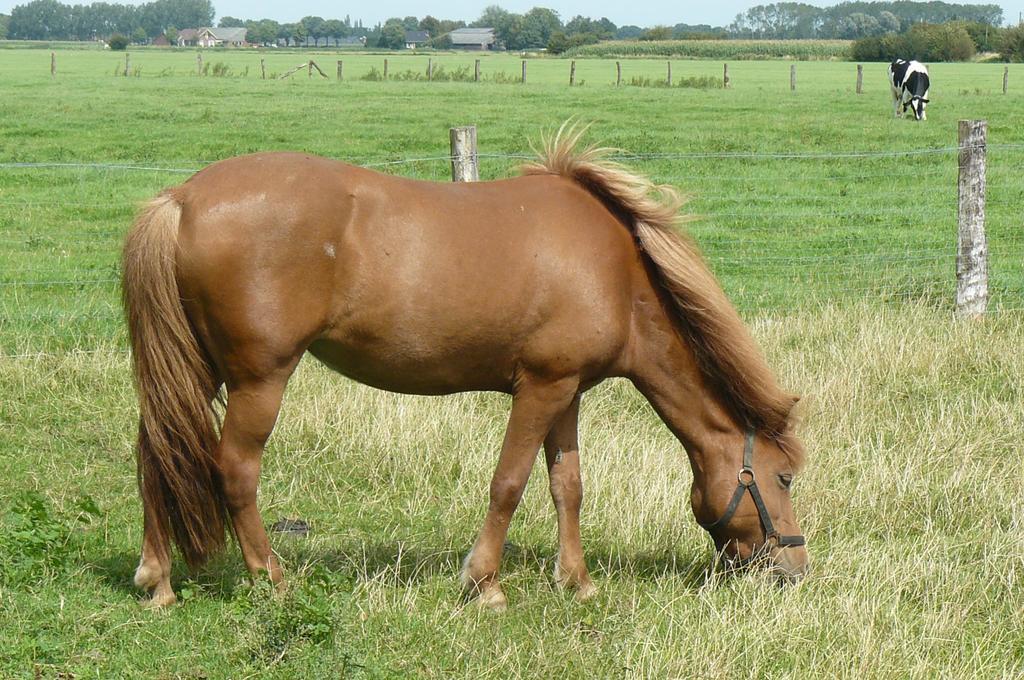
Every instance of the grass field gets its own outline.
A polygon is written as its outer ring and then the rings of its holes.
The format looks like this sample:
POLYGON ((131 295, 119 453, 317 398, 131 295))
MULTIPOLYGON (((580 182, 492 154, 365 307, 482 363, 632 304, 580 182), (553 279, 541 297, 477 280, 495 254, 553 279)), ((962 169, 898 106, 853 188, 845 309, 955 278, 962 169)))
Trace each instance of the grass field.
MULTIPOLYGON (((793 94, 786 61, 731 64, 732 89, 614 87, 614 61, 580 60, 572 90, 566 60, 530 59, 526 86, 485 78, 499 72, 519 77, 515 56, 483 56, 484 84, 358 81, 383 55, 314 56, 332 77, 335 59, 344 58, 347 80, 259 80, 260 55, 275 74, 299 64, 306 54, 207 53, 204 59, 230 67, 229 77, 196 77, 194 53, 133 52, 138 78, 113 76, 124 56, 98 51, 58 51, 58 77, 49 78, 49 55, 37 49, 0 52, 0 540, 0 677, 460 677, 1024 677, 1024 558, 1020 431, 1024 431, 1024 249, 1021 245, 1024 84, 1012 70, 1010 95, 1000 95, 1001 65, 935 65, 928 122, 892 121, 883 65, 865 65, 865 94, 853 95, 854 64, 801 61, 793 94), (141 530, 131 451, 136 414, 118 302, 118 248, 138 203, 212 160, 257 150, 296 149, 378 166, 383 171, 444 181, 449 126, 477 124, 485 179, 508 176, 531 141, 573 115, 594 123, 591 138, 633 154, 630 165, 693 194, 690 210, 704 217, 689 225, 788 387, 804 395, 808 467, 795 483, 795 505, 813 560, 813 576, 798 587, 779 590, 758 574, 725 578, 710 572, 711 546, 688 509, 689 470, 679 446, 630 385, 612 381, 589 392, 583 402, 584 548, 600 594, 585 605, 554 589, 549 576, 557 545, 543 469, 538 469, 513 524, 503 578, 511 609, 495 617, 460 599, 457 567, 477 532, 509 402, 504 396, 404 397, 360 387, 306 360, 291 384, 266 458, 260 500, 265 520, 302 516, 314 527, 308 540, 274 536, 293 587, 278 599, 247 583, 237 548, 194 576, 178 565, 174 581, 183 604, 161 613, 141 610, 131 583, 141 530), (956 120, 989 120, 988 226, 994 313, 976 324, 951 317, 956 218, 956 120)), ((674 61, 676 77, 720 76, 720 62, 674 61)), ((624 76, 663 77, 664 60, 623 62, 624 76)), ((426 69, 426 56, 389 56, 391 73, 426 69)), ((447 69, 472 65, 473 56, 434 56, 447 69)))

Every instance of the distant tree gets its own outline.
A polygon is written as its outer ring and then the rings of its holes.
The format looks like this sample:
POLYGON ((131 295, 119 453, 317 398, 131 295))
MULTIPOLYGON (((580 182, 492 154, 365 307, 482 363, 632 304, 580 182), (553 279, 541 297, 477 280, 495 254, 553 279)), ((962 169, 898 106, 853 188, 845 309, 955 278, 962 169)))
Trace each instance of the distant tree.
POLYGON ((560 54, 566 51, 569 47, 568 37, 564 31, 555 31, 550 37, 546 47, 548 52, 554 54, 560 54))
POLYGON ((274 43, 278 38, 281 31, 280 23, 270 19, 263 19, 256 21, 247 21, 245 25, 247 32, 246 38, 248 42, 259 45, 266 45, 274 43))
POLYGON ((412 31, 415 30, 419 30, 419 21, 416 17, 412 16, 407 16, 401 20, 402 25, 404 30, 412 31))
POLYGON ((70 7, 53 0, 33 0, 27 4, 15 6, 11 11, 9 27, 10 37, 18 39, 33 39, 40 40, 66 38, 70 28, 70 7))
POLYGON ((486 7, 480 17, 470 25, 477 27, 487 27, 494 28, 497 40, 506 48, 512 50, 517 50, 525 47, 521 36, 523 29, 523 16, 509 12, 497 5, 491 5, 486 7))
POLYGON ((283 23, 279 25, 277 37, 278 40, 283 40, 286 46, 290 45, 295 28, 295 24, 291 23, 283 23))
POLYGON ((218 27, 224 28, 225 27, 240 27, 245 26, 246 22, 240 19, 230 16, 225 16, 220 19, 218 23, 218 27))
POLYGON ((682 23, 673 26, 673 39, 723 39, 728 37, 728 33, 725 28, 716 27, 706 24, 693 25, 682 23))
MULTIPOLYGON (((600 39, 607 40, 614 38, 616 35, 617 28, 614 23, 605 17, 598 20, 594 20, 590 18, 577 15, 565 24, 565 32, 569 37, 576 34, 587 33, 593 34, 600 39)), ((637 36, 641 32, 637 27, 637 36)))
POLYGON ((673 30, 671 27, 661 25, 646 29, 639 37, 640 40, 650 41, 661 40, 669 40, 672 38, 673 30))
POLYGON ((0 40, 7 39, 10 17, 9 15, 0 14, 0 40))
POLYGON ((484 27, 497 28, 498 25, 507 21, 511 13, 497 5, 490 5, 485 8, 479 18, 470 25, 476 27, 484 27))
POLYGON ((840 24, 839 37, 846 39, 856 39, 868 36, 876 35, 882 32, 880 22, 875 17, 862 13, 853 13, 846 16, 840 24))
POLYGON ((1003 60, 1010 62, 1024 62, 1024 24, 1004 29, 1001 39, 1000 53, 1003 60))
POLYGON ((132 42, 136 44, 145 44, 148 39, 147 32, 140 26, 135 29, 132 33, 132 42))
POLYGON ((319 39, 325 36, 325 21, 322 17, 316 16, 306 16, 300 20, 300 24, 304 27, 306 34, 310 37, 314 39, 314 45, 319 47, 319 39))
POLYGON ((522 28, 520 34, 520 40, 523 47, 542 47, 546 46, 553 32, 563 29, 557 12, 547 8, 535 7, 525 14, 522 19, 522 28))
POLYGON ((967 32, 970 36, 978 52, 999 52, 1002 44, 1002 37, 1003 29, 983 23, 977 22, 958 22, 967 32))
POLYGON ((878 19, 881 30, 886 33, 897 33, 900 31, 901 25, 900 19, 894 14, 888 11, 883 11, 878 14, 878 19))
POLYGON ((432 38, 439 36, 441 33, 441 21, 430 15, 426 15, 423 19, 419 21, 417 28, 420 30, 424 31, 432 38))
POLYGON ((290 24, 291 28, 291 39, 293 44, 297 46, 303 46, 305 45, 308 34, 306 27, 300 22, 294 24, 290 24))
POLYGON ((334 39, 335 43, 335 46, 338 46, 340 39, 346 37, 348 34, 348 28, 343 21, 335 19, 325 21, 324 29, 324 36, 328 39, 334 39))
POLYGON ((641 27, 633 25, 626 25, 618 27, 614 34, 614 38, 620 40, 633 40, 637 39, 642 35, 643 31, 641 27))
POLYGON ((176 28, 172 26, 167 28, 164 35, 167 40, 169 44, 173 46, 177 44, 179 32, 176 28))
POLYGON ((405 29, 401 19, 389 19, 381 29, 377 42, 378 47, 390 49, 400 49, 404 47, 405 43, 405 29))
POLYGON ((595 43, 599 42, 599 36, 594 33, 575 33, 568 36, 562 31, 556 31, 552 36, 548 43, 547 50, 552 53, 558 54, 582 45, 595 43))

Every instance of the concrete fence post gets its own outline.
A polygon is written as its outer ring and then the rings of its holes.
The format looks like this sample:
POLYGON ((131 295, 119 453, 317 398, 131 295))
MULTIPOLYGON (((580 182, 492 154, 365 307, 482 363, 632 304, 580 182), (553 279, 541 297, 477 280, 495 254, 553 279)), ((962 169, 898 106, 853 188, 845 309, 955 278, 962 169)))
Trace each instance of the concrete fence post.
POLYGON ((474 182, 479 180, 476 126, 471 126, 450 128, 451 168, 453 182, 474 182))
POLYGON ((983 120, 960 120, 958 128, 959 147, 958 210, 958 237, 956 267, 956 314, 962 317, 978 317, 986 311, 988 297, 987 278, 987 246, 985 232, 986 146, 987 122, 983 120))

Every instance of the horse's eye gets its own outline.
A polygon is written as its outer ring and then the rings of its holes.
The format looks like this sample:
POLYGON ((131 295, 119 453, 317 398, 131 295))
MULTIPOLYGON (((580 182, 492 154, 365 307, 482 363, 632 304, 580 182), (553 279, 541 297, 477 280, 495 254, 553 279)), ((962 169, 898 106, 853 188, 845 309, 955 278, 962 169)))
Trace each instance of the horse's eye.
POLYGON ((790 474, 784 473, 778 475, 778 479, 784 488, 789 489, 791 486, 794 477, 790 474))

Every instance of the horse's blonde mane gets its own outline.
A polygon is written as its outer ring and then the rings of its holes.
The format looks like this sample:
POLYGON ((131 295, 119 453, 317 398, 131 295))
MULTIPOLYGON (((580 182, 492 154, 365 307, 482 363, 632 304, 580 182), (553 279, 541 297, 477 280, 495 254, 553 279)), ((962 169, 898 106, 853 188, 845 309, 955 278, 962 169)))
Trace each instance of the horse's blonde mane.
POLYGON ((675 188, 653 182, 608 159, 613 149, 593 147, 577 149, 586 128, 565 123, 553 137, 545 139, 538 160, 522 167, 522 174, 556 174, 573 180, 601 199, 624 220, 639 240, 642 250, 654 265, 663 287, 673 302, 680 329, 690 342, 705 375, 710 378, 740 421, 776 439, 795 465, 802 460, 802 449, 791 433, 791 412, 796 399, 781 389, 748 329, 704 261, 696 245, 678 229, 685 219, 678 212, 686 200, 675 188))

